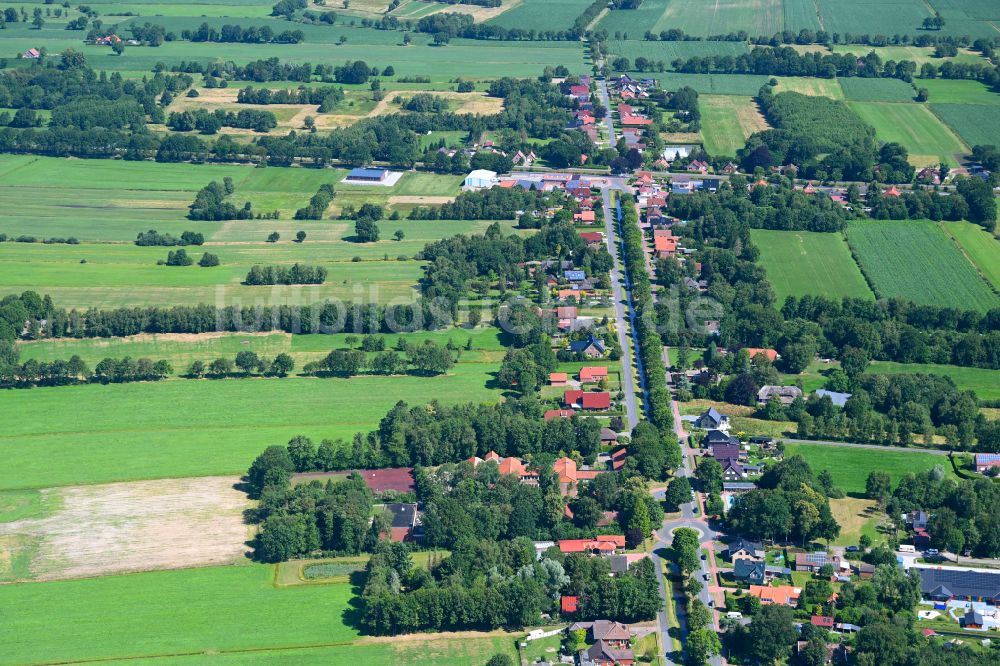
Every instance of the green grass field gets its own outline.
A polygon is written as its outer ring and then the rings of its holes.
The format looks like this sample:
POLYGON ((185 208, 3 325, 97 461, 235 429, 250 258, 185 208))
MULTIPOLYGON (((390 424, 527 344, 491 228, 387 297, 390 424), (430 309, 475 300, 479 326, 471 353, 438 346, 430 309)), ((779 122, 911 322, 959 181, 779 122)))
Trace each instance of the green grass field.
POLYGON ((929 92, 929 102, 933 104, 979 104, 1000 105, 1000 94, 995 93, 986 85, 978 81, 946 79, 918 79, 917 87, 926 88, 929 92))
POLYGON ((838 79, 847 99, 852 101, 871 102, 911 102, 915 96, 915 91, 912 85, 898 79, 850 77, 838 79))
MULTIPOLYGON (((413 207, 413 196, 451 197, 458 194, 462 178, 407 171, 393 188, 342 184, 346 169, 254 168, 249 166, 173 164, 103 160, 84 160, 6 155, 0 157, 0 206, 6 212, 0 223, 0 231, 10 236, 31 235, 41 238, 74 236, 82 241, 133 241, 137 233, 153 228, 176 235, 187 229, 203 232, 208 240, 263 241, 271 231, 290 232, 303 228, 315 239, 323 238, 325 231, 348 223, 336 221, 301 222, 291 219, 296 209, 303 207, 322 184, 333 184, 337 193, 330 213, 335 213, 348 204, 356 208, 365 203, 376 203, 405 214, 413 207), (258 212, 280 211, 280 220, 216 222, 192 222, 184 216, 197 191, 213 179, 219 181, 231 176, 236 187, 233 198, 236 202, 250 201, 258 212)), ((335 234, 325 233, 327 241, 344 237, 342 229, 335 234)))
POLYGON ((698 100, 702 116, 702 132, 706 151, 711 155, 720 155, 735 156, 737 151, 744 146, 747 138, 753 133, 764 130, 769 127, 752 98, 747 97, 712 95, 701 95, 698 100))
MULTIPOLYGON (((166 42, 158 48, 128 47, 122 56, 115 56, 108 47, 84 45, 80 33, 64 30, 64 24, 49 23, 40 31, 20 23, 7 26, 4 37, 5 53, 10 55, 43 45, 52 54, 72 47, 83 52, 92 67, 139 77, 150 72, 159 61, 168 67, 192 60, 230 60, 239 64, 263 58, 280 57, 282 62, 340 64, 347 60, 361 59, 381 69, 392 64, 397 76, 427 75, 437 82, 445 82, 458 77, 487 80, 505 76, 533 77, 539 75, 545 65, 563 65, 575 72, 585 72, 584 51, 578 42, 563 41, 543 42, 509 42, 454 39, 445 46, 434 46, 430 35, 413 32, 411 46, 402 46, 402 31, 384 31, 350 25, 350 20, 341 19, 333 26, 295 24, 305 35, 304 42, 295 45, 267 44, 166 42), (338 43, 342 35, 347 42, 338 43)), ((198 14, 157 18, 154 22, 179 33, 182 29, 196 29, 203 21, 218 27, 233 20, 222 17, 203 17, 198 14)), ((287 22, 273 19, 242 20, 241 25, 268 25, 276 33, 289 29, 287 22)), ((133 18, 140 24, 149 19, 133 18)))
POLYGON ((937 165, 941 162, 957 164, 956 154, 968 152, 969 148, 923 104, 909 103, 852 102, 848 104, 863 120, 875 127, 878 138, 883 141, 900 143, 909 151, 911 163, 923 166, 937 165))
POLYGON ((627 32, 636 39, 649 29, 656 33, 672 28, 679 28, 690 34, 702 37, 746 30, 750 35, 771 35, 782 30, 784 22, 783 0, 732 0, 724 5, 717 3, 686 3, 679 0, 645 0, 637 10, 612 10, 598 26, 610 33, 627 32))
POLYGON ((592 3, 587 0, 522 0, 518 5, 487 21, 491 25, 496 25, 506 28, 519 28, 526 30, 548 31, 567 30, 571 28, 577 16, 592 3))
POLYGON ((848 297, 874 298, 851 255, 848 246, 840 234, 832 233, 780 231, 753 229, 750 236, 761 251, 761 265, 765 267, 776 296, 776 302, 780 305, 788 296, 819 295, 837 299, 848 297))
MULTIPOLYGON (((194 335, 151 334, 119 338, 42 340, 18 343, 21 360, 51 361, 78 355, 92 367, 104 357, 145 357, 168 360, 174 368, 176 374, 184 374, 193 360, 209 361, 222 356, 233 357, 240 351, 252 351, 270 358, 279 353, 290 353, 295 360, 298 370, 305 363, 325 356, 330 350, 347 347, 347 333, 293 335, 285 333, 251 334, 224 333, 220 334, 194 335)), ((400 338, 416 344, 430 339, 444 346, 450 341, 462 348, 462 361, 467 362, 485 361, 503 352, 497 329, 490 327, 473 330, 455 329, 383 335, 387 349, 394 348, 400 338), (464 346, 471 339, 474 347, 467 351, 464 346)))
POLYGON ((978 400, 1000 400, 1000 371, 983 368, 973 368, 939 364, 909 364, 881 361, 872 361, 867 372, 889 374, 911 374, 920 373, 941 375, 950 377, 959 389, 975 391, 978 400))
POLYGON ((877 470, 889 472, 894 486, 906 473, 913 473, 932 468, 936 465, 941 465, 949 474, 953 474, 951 466, 946 457, 933 454, 901 450, 888 447, 883 450, 878 450, 822 444, 785 443, 785 456, 802 455, 807 461, 815 472, 829 470, 836 485, 849 494, 864 494, 865 484, 869 472, 877 470))
POLYGON ((432 378, 413 376, 386 377, 364 376, 347 379, 290 377, 282 379, 173 380, 151 383, 71 386, 9 391, 4 397, 4 413, 10 417, 0 438, 6 460, 0 475, 0 489, 19 489, 143 479, 244 473, 255 456, 269 444, 283 443, 299 433, 315 439, 351 438, 355 432, 371 430, 398 399, 416 405, 435 399, 444 403, 483 402, 500 399, 499 392, 487 388, 498 362, 491 357, 486 361, 461 361, 445 376, 432 378))
POLYGON ((134 574, 80 580, 0 586, 0 604, 7 608, 20 608, 20 612, 7 617, 0 628, 0 643, 4 644, 0 663, 45 663, 117 658, 165 656, 245 649, 346 644, 357 638, 357 632, 344 624, 343 615, 350 610, 351 585, 347 584, 273 588, 273 566, 249 565, 134 574), (52 634, 53 622, 60 626, 58 636, 52 634))
POLYGON ((997 107, 983 104, 940 104, 936 103, 929 106, 933 111, 945 124, 949 126, 970 146, 981 145, 993 145, 1000 144, 1000 111, 997 107))
POLYGON ((847 231, 848 240, 860 264, 880 297, 898 296, 910 299, 919 304, 948 306, 984 311, 997 306, 1000 301, 954 244, 935 223, 928 221, 857 221, 851 223, 847 231))
MULTIPOLYGON (((944 62, 971 63, 983 62, 982 57, 975 53, 961 48, 957 56, 942 58, 934 57, 934 47, 904 46, 895 46, 875 47, 863 45, 838 44, 840 45, 832 45, 832 52, 842 54, 850 53, 862 58, 869 53, 874 51, 883 61, 892 60, 896 61, 909 60, 921 65, 925 63, 929 63, 939 66, 944 62)), ((857 79, 862 80, 878 81, 885 83, 887 79, 857 79)), ((924 87, 921 81, 918 87, 924 87)))
POLYGON ((978 225, 962 221, 942 222, 941 225, 945 232, 955 240, 974 265, 995 288, 1000 290, 1000 241, 994 236, 978 225))
POLYGON ((810 96, 823 96, 843 101, 845 95, 839 80, 808 77, 775 77, 779 84, 775 88, 775 92, 796 92, 810 96))
POLYGON ((756 96, 761 87, 770 79, 766 76, 731 74, 694 74, 670 72, 662 73, 632 73, 638 77, 650 77, 656 79, 664 90, 675 90, 681 87, 688 86, 693 88, 701 94, 712 95, 735 95, 749 97, 756 96))
POLYGON ((623 56, 633 60, 637 57, 641 56, 654 61, 662 61, 669 66, 674 59, 681 58, 716 56, 738 56, 748 52, 747 46, 741 42, 705 41, 647 41, 639 39, 641 35, 635 34, 631 40, 608 40, 607 45, 607 52, 614 56, 623 56))

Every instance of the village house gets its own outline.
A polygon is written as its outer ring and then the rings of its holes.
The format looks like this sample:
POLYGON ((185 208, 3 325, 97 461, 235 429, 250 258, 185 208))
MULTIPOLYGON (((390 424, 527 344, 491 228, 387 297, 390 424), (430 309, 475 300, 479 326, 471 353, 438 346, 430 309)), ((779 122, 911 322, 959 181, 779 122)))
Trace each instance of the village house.
POLYGON ((385 505, 385 509, 392 515, 390 534, 391 541, 398 542, 413 541, 419 537, 418 528, 420 524, 420 513, 415 503, 391 503, 385 505))
POLYGON ((723 432, 728 432, 730 426, 729 421, 729 417, 721 414, 713 407, 711 407, 701 414, 694 422, 695 427, 710 430, 717 430, 723 432))
POLYGON ((975 461, 976 471, 979 473, 984 474, 995 468, 1000 467, 1000 454, 984 453, 977 453, 975 456, 975 461))
POLYGON ((548 410, 544 413, 543 418, 546 421, 550 421, 556 418, 571 418, 575 415, 575 411, 571 409, 551 409, 553 410, 548 410))
POLYGON ((568 350, 574 353, 579 353, 590 358, 599 358, 604 356, 607 350, 602 340, 597 339, 593 335, 585 339, 570 341, 568 346, 568 350))
POLYGON ((758 404, 765 405, 773 397, 777 398, 782 406, 790 406, 797 398, 802 398, 802 390, 795 386, 764 385, 758 392, 758 404))
POLYGON ((728 545, 726 552, 730 560, 734 562, 745 559, 754 561, 757 560, 763 561, 765 554, 765 550, 762 543, 756 542, 741 538, 737 538, 728 545))
POLYGON ((564 393, 563 403, 567 406, 580 409, 591 410, 608 410, 611 406, 611 397, 608 391, 594 392, 578 390, 569 390, 564 393))
POLYGON ((801 593, 801 588, 787 585, 777 586, 769 586, 751 585, 749 592, 752 596, 758 597, 763 605, 774 604, 779 604, 794 607, 797 605, 799 597, 801 593))
POLYGON ((37 59, 41 57, 41 52, 36 48, 33 47, 28 49, 20 55, 24 59, 37 59))
POLYGON ((810 553, 796 553, 794 562, 796 571, 804 571, 812 573, 818 573, 823 566, 828 564, 833 567, 834 571, 849 571, 850 567, 848 563, 836 556, 828 554, 824 550, 810 553))
POLYGON ((588 539, 571 539, 558 541, 559 551, 565 554, 574 553, 581 553, 603 555, 609 555, 613 553, 617 550, 621 550, 625 548, 625 537, 622 535, 604 535, 588 539))
POLYGON ((549 374, 549 386, 566 386, 568 382, 568 374, 563 372, 554 372, 549 374))

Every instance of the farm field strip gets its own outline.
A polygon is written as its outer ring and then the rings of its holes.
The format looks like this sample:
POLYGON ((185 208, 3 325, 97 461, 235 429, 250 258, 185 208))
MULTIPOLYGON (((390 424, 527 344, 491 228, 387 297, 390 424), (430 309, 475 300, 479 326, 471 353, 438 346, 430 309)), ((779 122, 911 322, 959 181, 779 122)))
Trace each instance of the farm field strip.
POLYGON ((1000 241, 980 226, 963 221, 941 222, 942 229, 956 241, 975 266, 996 289, 1000 290, 1000 241))
POLYGON ((779 305, 789 296, 820 295, 839 300, 844 297, 874 298, 841 234, 797 231, 784 231, 753 229, 750 235, 762 254, 760 263, 765 269, 779 305))
POLYGON ((702 131, 706 151, 711 155, 722 155, 735 156, 737 150, 743 147, 747 138, 755 132, 766 130, 769 126, 757 107, 753 99, 749 97, 702 95, 698 97, 702 117, 702 131))
POLYGON ((280 379, 175 380, 144 383, 53 387, 12 391, 4 396, 5 413, 13 415, 0 439, 6 461, 0 473, 0 490, 195 476, 243 474, 255 456, 269 444, 284 443, 300 433, 318 441, 325 438, 349 440, 356 432, 368 432, 399 399, 416 406, 435 399, 447 404, 498 401, 501 392, 488 387, 498 364, 492 357, 485 362, 461 360, 448 374, 440 377, 398 376, 361 376, 348 379, 291 377, 280 379))
POLYGON ((924 105, 911 103, 858 102, 852 101, 847 104, 866 122, 875 127, 878 138, 883 141, 901 143, 908 151, 912 162, 920 166, 929 166, 941 163, 958 164, 956 154, 969 152, 969 148, 924 105))
POLYGON ((870 102, 912 102, 915 96, 915 91, 912 85, 898 79, 851 77, 839 78, 840 85, 844 92, 846 99, 853 101, 870 102))
POLYGON ((875 287, 878 297, 900 296, 920 304, 947 306, 984 311, 996 306, 1000 301, 965 257, 937 225, 929 221, 857 221, 850 224, 847 233, 848 240, 861 267, 875 287))
POLYGON ((970 146, 1000 144, 1000 107, 978 104, 931 104, 930 108, 936 116, 949 126, 970 146))

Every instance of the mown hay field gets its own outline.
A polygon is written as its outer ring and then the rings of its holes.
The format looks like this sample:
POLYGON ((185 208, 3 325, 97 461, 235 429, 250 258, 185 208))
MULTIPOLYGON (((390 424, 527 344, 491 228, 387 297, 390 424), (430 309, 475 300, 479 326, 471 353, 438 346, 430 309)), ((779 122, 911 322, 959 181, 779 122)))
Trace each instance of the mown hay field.
POLYGON ((702 116, 702 131, 705 149, 710 155, 735 156, 737 151, 744 146, 747 138, 755 132, 766 130, 769 126, 753 99, 749 97, 710 95, 700 95, 699 105, 702 116))
POLYGON ((847 233, 849 243, 864 272, 873 285, 878 296, 884 298, 896 296, 910 299, 919 304, 946 306, 984 311, 999 305, 1000 301, 970 263, 937 225, 929 220, 908 221, 857 221, 850 224, 847 233))
POLYGON ((882 141, 899 143, 907 149, 912 163, 919 166, 933 166, 941 163, 958 164, 957 155, 968 152, 968 148, 956 134, 939 120, 925 105, 915 103, 849 102, 849 106, 868 123, 875 127, 877 137, 882 141))
POLYGON ((839 300, 844 297, 874 298, 851 254, 849 249, 841 234, 800 231, 784 231, 753 229, 751 235, 761 254, 760 263, 765 269, 779 305, 789 296, 800 297, 806 295, 823 296, 839 300))

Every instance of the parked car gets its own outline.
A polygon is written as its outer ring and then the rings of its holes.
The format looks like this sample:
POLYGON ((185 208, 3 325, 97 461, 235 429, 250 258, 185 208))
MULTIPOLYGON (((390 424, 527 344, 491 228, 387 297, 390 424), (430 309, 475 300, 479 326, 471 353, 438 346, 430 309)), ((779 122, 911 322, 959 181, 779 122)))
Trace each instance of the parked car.
POLYGON ((706 573, 703 574, 703 577, 705 581, 709 581, 710 579, 710 574, 706 572, 706 573))
POLYGON ((852 552, 852 553, 861 551, 859 546, 847 546, 845 550, 847 551, 845 552, 852 552))
POLYGON ((930 548, 925 551, 926 556, 935 556, 939 555, 939 550, 934 548, 930 548))

